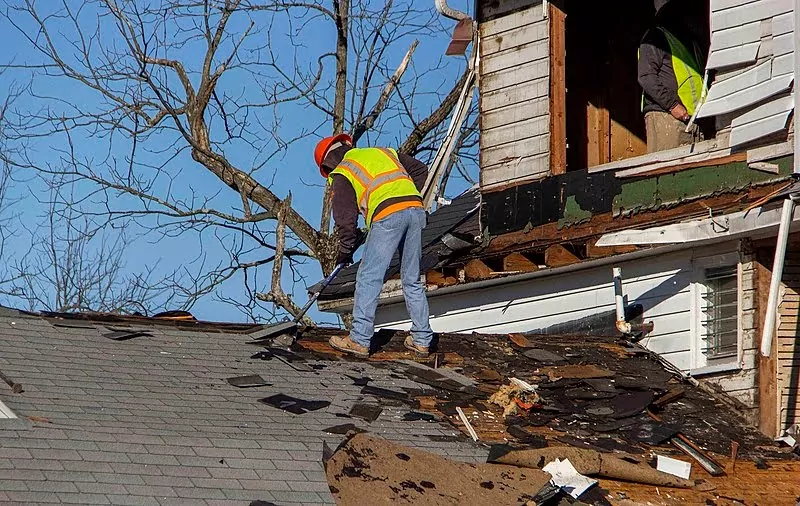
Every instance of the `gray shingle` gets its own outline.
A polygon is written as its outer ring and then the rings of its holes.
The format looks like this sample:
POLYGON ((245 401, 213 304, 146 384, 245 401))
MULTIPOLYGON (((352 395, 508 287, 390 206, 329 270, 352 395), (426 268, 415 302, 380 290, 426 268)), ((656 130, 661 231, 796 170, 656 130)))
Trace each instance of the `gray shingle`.
POLYGON ((0 496, 0 501, 5 502, 10 501, 19 504, 31 504, 54 503, 59 503, 61 502, 58 496, 52 492, 32 492, 10 491, 2 494, 6 497, 0 496))
POLYGON ((70 493, 58 493, 57 495, 62 503, 71 504, 111 504, 109 500, 105 495, 99 494, 86 494, 80 493, 76 494, 70 493))
POLYGON ((132 496, 126 494, 124 495, 109 495, 107 496, 110 502, 116 506, 159 506, 159 501, 152 497, 132 496))

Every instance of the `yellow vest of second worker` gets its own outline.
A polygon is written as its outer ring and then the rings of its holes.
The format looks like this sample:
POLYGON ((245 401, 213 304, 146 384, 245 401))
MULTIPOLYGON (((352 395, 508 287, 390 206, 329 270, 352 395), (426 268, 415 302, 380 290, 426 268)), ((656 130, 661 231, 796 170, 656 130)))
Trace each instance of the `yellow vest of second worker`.
MULTIPOLYGON (((700 71, 697 57, 676 37, 663 27, 658 27, 665 37, 669 45, 670 49, 672 64, 677 84, 678 97, 690 116, 694 114, 704 94, 704 81, 700 71)), ((644 106, 644 96, 641 104, 644 106)))
POLYGON ((367 227, 371 226, 375 211, 380 204, 390 198, 401 197, 421 197, 414 183, 400 162, 395 150, 386 148, 355 148, 348 151, 342 161, 329 175, 329 183, 332 183, 332 174, 339 174, 348 179, 354 188, 359 210, 364 215, 367 227))

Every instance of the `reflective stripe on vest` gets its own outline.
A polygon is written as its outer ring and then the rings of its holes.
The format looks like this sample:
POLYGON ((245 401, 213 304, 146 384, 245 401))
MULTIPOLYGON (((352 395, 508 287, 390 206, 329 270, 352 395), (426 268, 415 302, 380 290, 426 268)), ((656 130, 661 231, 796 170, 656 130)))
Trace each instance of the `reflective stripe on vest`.
MULTIPOLYGON (((678 97, 690 116, 693 115, 703 95, 704 85, 703 77, 700 73, 698 55, 692 54, 684 44, 663 27, 657 27, 665 36, 670 48, 673 70, 676 80, 678 97)), ((644 107, 644 92, 642 98, 642 110, 644 107)), ((697 46, 693 44, 694 49, 698 51, 697 46)))
POLYGON ((343 160, 328 176, 331 183, 333 174, 340 174, 347 178, 353 186, 360 211, 364 216, 368 228, 371 224, 375 210, 381 203, 390 198, 399 197, 421 197, 413 181, 400 163, 395 151, 390 149, 374 148, 354 148, 347 152, 343 160))

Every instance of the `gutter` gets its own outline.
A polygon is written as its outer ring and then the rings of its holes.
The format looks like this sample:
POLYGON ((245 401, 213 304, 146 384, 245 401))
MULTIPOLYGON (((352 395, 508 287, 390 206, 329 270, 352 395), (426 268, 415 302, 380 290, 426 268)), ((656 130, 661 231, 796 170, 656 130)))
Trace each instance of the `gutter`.
POLYGON ((440 14, 444 16, 458 21, 469 18, 468 14, 465 13, 452 8, 447 4, 447 0, 435 0, 435 5, 437 10, 440 14))

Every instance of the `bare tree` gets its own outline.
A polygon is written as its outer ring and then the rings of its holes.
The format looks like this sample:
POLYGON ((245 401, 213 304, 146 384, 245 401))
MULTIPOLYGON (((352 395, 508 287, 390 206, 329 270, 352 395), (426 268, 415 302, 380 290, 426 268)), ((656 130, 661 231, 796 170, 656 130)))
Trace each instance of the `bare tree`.
MULTIPOLYGON (((277 177, 277 169, 294 146, 308 150, 310 138, 346 131, 369 142, 390 141, 409 154, 424 153, 455 105, 467 72, 443 79, 444 59, 418 71, 411 60, 420 39, 428 40, 442 30, 431 2, 346 0, 318 1, 258 0, 60 0, 9 0, 3 19, 17 31, 37 57, 22 64, 8 61, 3 68, 32 73, 32 84, 25 93, 39 106, 19 113, 11 139, 23 145, 35 139, 50 144, 59 159, 41 159, 26 151, 12 160, 15 170, 33 169, 57 184, 79 191, 68 204, 69 219, 81 224, 75 231, 90 240, 106 227, 135 228, 167 238, 194 232, 202 245, 214 240, 216 252, 225 251, 223 262, 200 253, 172 283, 177 290, 173 302, 188 307, 234 278, 244 282, 246 297, 220 297, 236 304, 251 317, 274 315, 265 302, 296 315, 298 307, 281 286, 301 280, 300 268, 314 260, 326 275, 333 268, 337 240, 331 230, 331 197, 326 187, 318 227, 279 194, 306 182, 277 177), (263 284, 258 274, 267 268, 272 281, 263 284), (76 102, 64 95, 72 92, 86 98, 76 102), (263 285, 271 288, 265 295, 257 292, 263 285), (398 139, 401 129, 409 135, 398 139)), ((117 258, 117 245, 105 250, 108 259, 117 258)), ((57 304, 73 304, 72 297, 64 293, 57 304)))

